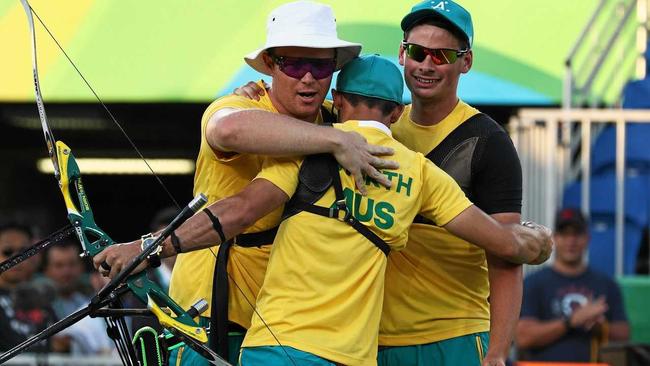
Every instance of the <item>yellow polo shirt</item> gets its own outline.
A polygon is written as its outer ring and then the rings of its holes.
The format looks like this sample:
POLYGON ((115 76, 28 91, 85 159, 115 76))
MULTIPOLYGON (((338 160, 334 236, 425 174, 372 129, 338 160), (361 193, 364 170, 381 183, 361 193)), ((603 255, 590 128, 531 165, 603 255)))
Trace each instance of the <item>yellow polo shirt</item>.
MULTIPOLYGON (((205 134, 208 121, 213 114, 222 108, 247 109, 257 109, 277 113, 267 93, 257 101, 233 95, 223 97, 213 102, 204 112, 201 123, 201 143, 196 165, 194 184, 194 194, 203 193, 208 197, 208 204, 235 194, 242 190, 260 171, 264 160, 263 156, 252 154, 225 153, 217 155, 207 143, 205 134)), ((229 320, 237 323, 245 328, 249 327, 253 310, 249 302, 255 305, 256 298, 263 281, 270 250, 270 244, 261 247, 245 248, 234 245, 231 249, 228 262, 229 285, 229 320)), ((212 298, 213 276, 218 246, 197 251, 179 254, 173 269, 169 289, 170 296, 184 308, 188 308, 198 299, 202 298, 211 303, 212 298)), ((258 221, 244 232, 259 232, 278 226, 282 210, 278 209, 258 221)), ((210 308, 201 315, 206 317, 210 317, 210 308)))
MULTIPOLYGON (((306 212, 301 212, 282 222, 274 243, 264 284, 258 298, 257 309, 282 345, 290 346, 334 362, 350 365, 376 365, 377 337, 384 290, 384 277, 387 261, 386 256, 371 242, 345 223, 306 212)), ((390 158, 400 162, 399 170, 383 172, 393 181, 389 190, 370 181, 366 182, 369 194, 365 198, 355 190, 353 177, 344 172, 340 174, 347 202, 356 218, 387 242, 393 250, 401 250, 406 244, 409 228, 414 217, 418 212, 442 226, 471 205, 453 179, 426 159, 423 155, 409 150, 392 138, 389 129, 375 121, 349 121, 334 127, 347 131, 355 131, 361 134, 372 144, 392 147, 396 153, 390 158)), ((256 179, 267 179, 289 196, 293 195, 298 184, 298 173, 302 159, 270 159, 256 179)), ((254 317, 242 347, 277 346, 277 342, 258 316, 254 317)), ((331 188, 315 205, 330 207, 335 201, 335 191, 331 188)))
MULTIPOLYGON (((489 331, 489 287, 486 258, 484 250, 451 234, 442 228, 433 225, 413 224, 410 231, 408 244, 404 251, 390 253, 386 275, 386 286, 379 340, 380 345, 397 346, 425 344, 477 332, 489 331)), ((426 154, 438 145, 458 126, 479 112, 474 108, 461 101, 444 120, 433 126, 418 125, 409 118, 411 108, 407 105, 401 117, 391 128, 395 138, 411 149, 426 154)))

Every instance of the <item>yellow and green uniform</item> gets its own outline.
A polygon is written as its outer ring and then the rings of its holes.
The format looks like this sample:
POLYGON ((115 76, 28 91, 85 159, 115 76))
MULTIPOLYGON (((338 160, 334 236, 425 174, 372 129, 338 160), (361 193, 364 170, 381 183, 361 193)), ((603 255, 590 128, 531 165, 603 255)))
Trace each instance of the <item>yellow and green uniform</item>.
MULTIPOLYGON (((489 331, 489 307, 487 300, 489 293, 486 258, 484 250, 451 234, 442 228, 431 225, 414 223, 411 228, 407 250, 391 253, 386 276, 386 290, 379 339, 380 345, 393 346, 402 346, 429 343, 471 333, 489 331)), ((463 122, 479 111, 460 101, 455 109, 442 121, 432 126, 418 125, 409 118, 411 106, 406 107, 401 117, 391 128, 395 138, 411 149, 426 154, 439 144, 450 133, 463 122)))
MULTIPOLYGON (((440 365, 479 365, 485 350, 487 333, 490 329, 489 286, 486 257, 483 250, 424 220, 416 219, 411 229, 407 248, 403 251, 390 254, 386 277, 386 291, 379 338, 380 345, 389 347, 382 350, 382 355, 391 357, 402 352, 406 357, 427 355, 440 356, 447 361, 440 365), (412 353, 407 346, 431 345, 421 352, 414 347, 412 353)), ((392 126, 394 137, 410 148, 423 153, 453 177, 474 204, 488 214, 521 211, 521 168, 515 149, 508 135, 495 121, 460 100, 451 113, 437 124, 429 126, 418 125, 410 119, 411 106, 406 107, 399 121, 392 126)), ((416 365, 429 363, 410 363, 404 358, 398 363, 416 365)))
MULTIPOLYGON (((201 123, 201 143, 196 165, 194 184, 194 194, 203 193, 208 197, 208 204, 235 194, 242 190, 260 171, 265 157, 254 154, 240 154, 232 152, 216 153, 209 145, 206 139, 206 126, 213 113, 225 108, 236 109, 256 109, 278 113, 271 101, 268 92, 257 101, 233 95, 223 97, 210 104, 203 115, 201 123)), ((228 257, 229 289, 228 319, 245 328, 249 327, 253 310, 250 304, 255 304, 256 298, 263 281, 270 251, 270 244, 259 247, 247 248, 234 245, 231 249, 228 257)), ((170 296, 184 308, 188 308, 201 297, 210 303, 212 299, 213 279, 216 259, 217 247, 179 254, 173 269, 169 290, 170 296)), ((278 209, 259 220, 244 233, 264 231, 278 226, 282 209, 278 209)), ((202 314, 209 317, 210 307, 202 314)), ((317 122, 321 121, 320 115, 317 122)))
MULTIPOLYGON (((377 347, 377 335, 384 292, 384 277, 387 261, 385 254, 367 239, 345 223, 301 211, 282 222, 274 243, 264 284, 258 297, 257 308, 264 320, 283 345, 316 355, 324 359, 348 365, 376 365, 377 347)), ((355 191, 352 176, 339 172, 347 203, 355 217, 383 239, 394 250, 401 250, 406 244, 409 228, 416 214, 420 214, 443 226, 471 204, 454 180, 430 162, 421 154, 413 152, 392 138, 389 129, 376 121, 349 121, 334 127, 346 131, 355 131, 363 135, 370 144, 392 147, 396 152, 391 158, 401 164, 398 170, 384 172, 392 182, 392 187, 387 189, 367 180, 368 196, 364 197, 355 191)), ((267 179, 291 197, 296 190, 301 159, 270 159, 256 179, 267 179)), ((279 346, 271 333, 258 317, 254 316, 242 347, 279 346)), ((336 201, 334 192, 331 187, 315 205, 329 207, 336 201)))
MULTIPOLYGON (((230 153, 216 154, 207 142, 205 134, 208 120, 216 112, 224 108, 243 109, 259 109, 277 113, 267 94, 258 101, 236 96, 225 96, 213 102, 205 111, 201 123, 201 143, 196 165, 194 184, 194 194, 203 193, 208 197, 208 204, 237 193, 243 189, 258 173, 262 167, 263 157, 259 155, 230 153)), ((270 250, 268 246, 257 248, 241 248, 234 245, 229 256, 228 273, 244 292, 243 295, 234 284, 230 286, 229 319, 245 327, 249 326, 252 313, 250 305, 246 303, 245 296, 254 303, 255 298, 262 283, 270 250)), ((178 254, 170 282, 170 296, 184 308, 188 308, 198 299, 202 298, 209 302, 212 298, 212 281, 216 258, 216 250, 213 248, 178 254)), ((277 210, 255 222, 246 232, 257 232, 269 229, 278 224, 281 212, 277 210)), ((209 308, 204 314, 210 314, 209 308)))

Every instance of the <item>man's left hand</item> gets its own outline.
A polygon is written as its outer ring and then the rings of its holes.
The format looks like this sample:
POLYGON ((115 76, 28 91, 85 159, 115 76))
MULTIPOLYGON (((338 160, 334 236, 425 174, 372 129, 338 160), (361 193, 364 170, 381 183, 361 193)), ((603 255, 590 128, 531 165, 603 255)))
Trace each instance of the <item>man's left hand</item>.
MULTIPOLYGON (((137 239, 137 241, 126 243, 115 244, 108 247, 93 257, 93 265, 103 276, 113 278, 137 256, 142 252, 141 247, 141 241, 137 239), (110 267, 110 271, 105 269, 100 265, 105 262, 110 267)), ((147 268, 147 262, 145 261, 136 268, 132 273, 137 273, 147 268)))

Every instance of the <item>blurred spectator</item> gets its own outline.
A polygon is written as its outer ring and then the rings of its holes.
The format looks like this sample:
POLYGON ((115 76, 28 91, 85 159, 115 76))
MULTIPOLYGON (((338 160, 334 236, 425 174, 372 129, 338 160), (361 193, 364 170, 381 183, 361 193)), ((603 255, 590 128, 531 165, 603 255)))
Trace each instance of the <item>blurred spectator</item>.
MULTIPOLYGON (((70 353, 75 356, 84 355, 117 355, 117 350, 113 342, 108 336, 106 330, 106 324, 103 318, 95 318, 87 316, 78 322, 61 331, 60 335, 66 337, 70 344, 70 353)), ((93 289, 97 293, 109 280, 103 277, 97 272, 90 273, 90 281, 93 289)), ((75 311, 89 304, 89 299, 82 305, 72 311, 75 311)))
POLYGON ((89 303, 89 297, 81 292, 81 279, 84 272, 84 267, 80 253, 80 247, 79 243, 73 240, 67 240, 52 246, 45 253, 44 260, 43 273, 52 283, 56 291, 56 295, 52 302, 52 306, 58 318, 61 319, 89 303))
POLYGON ((629 339, 629 327, 624 309, 620 290, 613 280, 589 267, 585 262, 585 255, 589 240, 588 223, 578 209, 567 208, 560 211, 556 216, 555 249, 555 259, 552 265, 538 271, 527 277, 524 283, 524 294, 520 320, 517 326, 516 339, 521 359, 536 361, 554 361, 593 362, 597 360, 599 347, 608 341, 624 341, 629 339))
MULTIPOLYGON (((38 283, 51 287, 53 292, 47 301, 50 301, 57 318, 61 319, 86 306, 90 303, 90 297, 84 293, 85 287, 84 281, 85 277, 83 260, 79 255, 81 251, 81 246, 74 238, 50 246, 45 253, 43 261, 43 273, 46 278, 38 283)), ((113 342, 106 333, 106 325, 103 318, 96 318, 86 317, 62 331, 58 334, 65 342, 65 349, 58 350, 68 352, 72 355, 106 355, 116 351, 113 342)), ((93 292, 99 291, 105 284, 105 280, 97 273, 92 273, 90 277, 93 292)))
MULTIPOLYGON (((32 258, 0 274, 0 351, 5 351, 23 341, 30 336, 42 330, 55 320, 52 308, 48 305, 49 299, 44 286, 34 286, 29 282, 37 266, 32 258)), ((0 261, 4 261, 30 246, 33 238, 31 231, 27 226, 10 223, 0 226, 0 261)), ((37 351, 48 350, 48 346, 44 344, 35 346, 30 350, 37 351)))

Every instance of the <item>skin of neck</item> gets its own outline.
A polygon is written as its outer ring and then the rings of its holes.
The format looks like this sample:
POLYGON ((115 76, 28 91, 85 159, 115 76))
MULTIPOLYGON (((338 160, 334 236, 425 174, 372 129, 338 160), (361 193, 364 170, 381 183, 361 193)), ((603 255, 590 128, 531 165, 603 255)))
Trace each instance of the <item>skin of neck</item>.
POLYGON ((413 97, 410 115, 411 120, 420 125, 429 126, 434 125, 440 122, 450 114, 459 102, 459 98, 454 94, 443 100, 429 100, 413 97))

